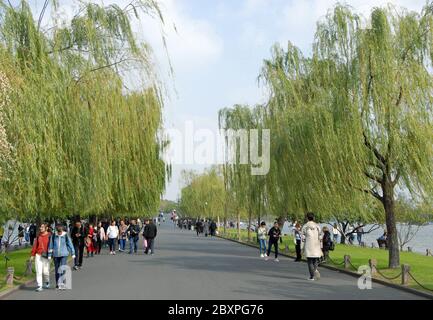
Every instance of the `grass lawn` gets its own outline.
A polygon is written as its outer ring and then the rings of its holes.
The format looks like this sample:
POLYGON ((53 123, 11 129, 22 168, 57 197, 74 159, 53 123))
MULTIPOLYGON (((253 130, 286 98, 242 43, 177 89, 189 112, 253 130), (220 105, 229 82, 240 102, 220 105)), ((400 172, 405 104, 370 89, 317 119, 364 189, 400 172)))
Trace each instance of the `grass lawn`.
MULTIPOLYGON (((26 268, 26 262, 30 256, 31 248, 26 248, 28 249, 23 249, 11 252, 7 254, 8 258, 10 259, 8 262, 8 267, 14 267, 15 270, 14 275, 16 279, 14 279, 14 284, 17 285, 21 284, 29 280, 34 277, 34 275, 29 277, 24 277, 24 273, 26 268)), ((0 256, 0 292, 7 289, 6 284, 6 277, 7 271, 6 267, 5 254, 1 253, 0 256)))
MULTIPOLYGON (((369 259, 376 259, 378 264, 378 269, 386 276, 391 278, 401 274, 401 268, 397 269, 388 269, 388 251, 376 248, 365 248, 356 246, 336 244, 334 252, 330 252, 330 257, 334 263, 330 262, 328 264, 338 268, 344 269, 344 265, 340 265, 344 260, 344 255, 350 255, 353 266, 357 268, 362 265, 368 265, 369 259)), ((404 252, 400 252, 400 263, 410 265, 411 273, 420 284, 433 291, 433 257, 423 255, 418 253, 404 252)), ((279 247, 283 254, 286 244, 289 248, 288 255, 295 256, 295 248, 294 241, 292 236, 285 236, 282 243, 279 247)), ((237 229, 226 229, 228 238, 237 239, 237 229)), ((416 289, 425 290, 410 277, 409 287, 416 289)), ((388 281, 397 284, 401 284, 401 277, 394 280, 388 280, 379 275, 374 276, 379 279, 388 281)), ((247 242, 247 230, 241 230, 241 240, 247 242)), ((256 241, 256 234, 251 231, 252 244, 258 245, 256 241)), ((356 271, 353 267, 351 271, 356 271)))

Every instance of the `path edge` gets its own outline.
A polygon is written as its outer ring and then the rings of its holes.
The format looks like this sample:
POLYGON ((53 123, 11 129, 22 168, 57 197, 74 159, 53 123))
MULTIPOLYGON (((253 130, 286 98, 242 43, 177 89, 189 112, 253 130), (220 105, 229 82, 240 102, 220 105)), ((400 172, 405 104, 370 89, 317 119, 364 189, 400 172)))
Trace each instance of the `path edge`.
MULTIPOLYGON (((15 286, 0 293, 0 300, 3 300, 11 295, 16 292, 34 283, 36 283, 36 279, 35 278, 33 279, 28 281, 17 286, 15 286)), ((73 259, 69 261, 68 260, 68 265, 74 264, 73 263, 73 259)), ((54 270, 54 266, 50 269, 50 273, 54 270)))
MULTIPOLYGON (((399 285, 382 280, 378 279, 372 277, 372 282, 384 285, 396 289, 417 295, 428 299, 433 300, 433 294, 419 290, 399 285)), ((320 267, 334 271, 340 272, 351 276, 357 278, 359 278, 360 275, 354 272, 347 270, 337 268, 332 266, 326 265, 320 265, 320 267)), ((218 235, 217 237, 221 239, 233 242, 239 244, 248 246, 257 249, 257 246, 247 243, 241 242, 235 239, 226 238, 222 236, 218 235)), ((279 252, 279 255, 289 258, 294 260, 296 258, 284 253, 279 252)), ((302 262, 306 263, 306 260, 302 258, 302 262)))

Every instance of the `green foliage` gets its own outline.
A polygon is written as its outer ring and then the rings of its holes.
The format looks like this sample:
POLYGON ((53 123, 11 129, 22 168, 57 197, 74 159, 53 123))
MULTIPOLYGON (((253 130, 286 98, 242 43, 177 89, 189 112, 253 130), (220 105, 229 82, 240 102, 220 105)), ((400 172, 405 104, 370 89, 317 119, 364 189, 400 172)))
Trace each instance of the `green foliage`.
MULTIPOLYGON (((6 75, 14 89, 10 96, 10 102, 4 109, 8 138, 14 149, 14 166, 8 172, 7 179, 1 180, 1 211, 16 216, 62 217, 77 214, 118 214, 157 210, 161 195, 165 187, 166 167, 160 156, 165 145, 160 139, 162 101, 157 80, 151 69, 150 50, 146 44, 138 42, 131 28, 131 18, 139 18, 139 10, 147 14, 161 14, 154 1, 136 0, 123 9, 113 5, 105 7, 91 3, 79 3, 79 9, 69 24, 57 25, 50 20, 45 29, 40 24, 43 14, 38 22, 26 1, 22 1, 17 7, 12 7, 5 1, 0 1, 0 71, 6 75), (130 69, 141 72, 141 78, 135 78, 135 91, 127 90, 125 77, 130 69)), ((56 1, 52 1, 48 7, 54 16, 58 8, 56 1)))
POLYGON ((215 219, 223 215, 225 198, 225 193, 222 175, 218 172, 217 168, 214 167, 202 174, 197 174, 193 172, 183 172, 183 179, 185 186, 181 192, 181 199, 179 208, 183 216, 198 218, 211 218, 215 219))

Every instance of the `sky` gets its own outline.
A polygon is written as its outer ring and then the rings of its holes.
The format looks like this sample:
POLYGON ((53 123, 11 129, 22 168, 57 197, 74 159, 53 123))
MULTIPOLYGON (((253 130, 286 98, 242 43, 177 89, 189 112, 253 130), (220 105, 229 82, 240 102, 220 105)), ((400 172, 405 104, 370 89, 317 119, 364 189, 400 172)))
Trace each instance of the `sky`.
MULTIPOLYGON (((177 129, 185 133, 185 126, 193 124, 194 130, 209 129, 216 133, 218 126, 218 110, 238 104, 254 105, 266 101, 266 90, 257 83, 263 61, 270 57, 270 49, 276 43, 280 43, 284 48, 289 40, 306 54, 310 54, 316 25, 338 1, 332 0, 158 0, 165 20, 164 26, 152 19, 134 23, 134 30, 138 36, 150 44, 154 52, 155 66, 166 89, 164 113, 164 129, 169 130, 177 129), (166 52, 161 39, 161 30, 165 35, 167 46, 166 52), (170 61, 174 72, 171 76, 168 60, 170 61)), ((373 7, 384 6, 390 3, 411 10, 420 11, 427 1, 424 0, 349 0, 344 2, 352 7, 356 12, 367 16, 373 7)), ((180 195, 182 170, 195 170, 199 172, 205 169, 204 165, 173 164, 172 180, 168 183, 164 199, 177 200, 180 195)), ((65 14, 72 12, 71 7, 72 0, 58 0, 65 9, 65 14)), ((115 3, 125 6, 131 0, 98 0, 106 4, 115 3)), ((35 6, 42 6, 44 0, 32 0, 35 6)))

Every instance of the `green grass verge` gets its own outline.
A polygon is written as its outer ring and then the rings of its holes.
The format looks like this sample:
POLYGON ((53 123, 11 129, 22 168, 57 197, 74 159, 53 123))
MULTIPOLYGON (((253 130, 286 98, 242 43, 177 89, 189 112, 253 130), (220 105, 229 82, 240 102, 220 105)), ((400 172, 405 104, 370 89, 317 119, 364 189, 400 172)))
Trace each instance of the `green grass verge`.
MULTIPOLYGON (((378 264, 378 270, 387 277, 391 278, 396 276, 401 273, 401 269, 388 269, 388 251, 376 248, 366 248, 355 246, 337 244, 334 251, 330 253, 330 257, 334 263, 330 262, 327 264, 340 269, 344 269, 344 265, 340 265, 344 260, 344 255, 349 255, 353 266, 357 268, 362 265, 368 265, 370 259, 376 259, 378 264)), ((400 252, 400 263, 409 265, 411 269, 411 273, 420 284, 430 290, 433 290, 433 257, 427 256, 418 253, 404 252, 400 252)), ((292 256, 296 256, 294 241, 292 236, 284 236, 283 243, 279 245, 279 248, 284 254, 286 245, 289 247, 288 254, 292 256)), ((221 234, 221 235, 231 239, 237 239, 237 230, 233 229, 226 229, 227 235, 221 234)), ((415 289, 427 291, 410 278, 408 286, 415 289)), ((394 280, 388 280, 377 274, 375 278, 387 281, 396 284, 401 284, 401 277, 394 280)), ((248 243, 247 231, 241 229, 241 240, 248 243)), ((251 231, 251 244, 258 245, 256 241, 256 234, 251 231)), ((350 271, 356 271, 353 267, 350 271)))
MULTIPOLYGON (((7 267, 14 267, 14 275, 16 279, 14 279, 14 285, 19 285, 26 282, 34 277, 34 275, 28 277, 24 277, 24 273, 26 268, 26 262, 30 257, 31 248, 24 249, 13 251, 7 254, 7 256, 10 260, 8 262, 7 267)), ((1 253, 0 256, 0 292, 8 289, 6 286, 6 277, 7 271, 6 267, 5 254, 1 253)))

